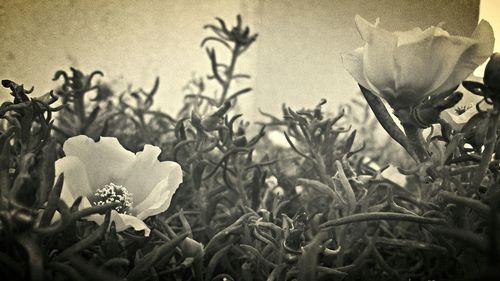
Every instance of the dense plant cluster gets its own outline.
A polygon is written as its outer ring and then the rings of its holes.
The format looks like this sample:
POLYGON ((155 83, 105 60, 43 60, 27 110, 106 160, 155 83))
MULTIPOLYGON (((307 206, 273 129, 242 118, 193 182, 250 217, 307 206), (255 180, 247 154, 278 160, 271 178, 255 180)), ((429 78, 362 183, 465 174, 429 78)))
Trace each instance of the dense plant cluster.
POLYGON ((228 28, 222 19, 205 27, 213 34, 203 40, 212 70, 206 78, 193 78, 186 87, 185 105, 176 116, 152 109, 158 90, 159 78, 150 91, 139 89, 116 93, 104 82, 95 80, 104 73, 97 71, 88 74, 71 67, 71 72, 57 71, 53 80, 61 80, 61 86, 47 94, 30 98, 31 91, 10 80, 2 80, 2 86, 10 91, 11 99, 1 105, 0 164, 0 274, 11 280, 348 280, 495 280, 495 267, 499 265, 500 142, 498 127, 500 104, 498 56, 494 56, 487 69, 485 83, 463 82, 466 89, 482 98, 476 106, 456 110, 471 117, 460 124, 458 114, 451 110, 464 94, 453 91, 423 99, 416 105, 396 108, 396 114, 405 128, 402 132, 379 95, 360 85, 368 106, 357 101, 339 108, 338 112, 328 113, 323 110, 326 99, 309 108, 294 109, 283 104, 282 117, 263 113, 267 122, 251 124, 233 109, 239 96, 250 92, 252 88, 234 89, 235 79, 251 79, 250 75, 235 72, 237 60, 258 39, 238 16, 236 26, 228 28), (83 194, 70 204, 61 199, 66 174, 56 177, 54 162, 64 156, 63 146, 67 139, 84 134, 96 141, 101 137, 116 137, 126 149, 135 153, 148 144, 161 148, 160 161, 176 161, 183 170, 183 182, 177 190, 167 211, 147 218, 145 222, 151 230, 150 235, 130 229, 118 232, 111 214, 117 207, 117 201, 81 208, 83 194), (229 63, 222 63, 218 58, 221 51, 229 51, 229 63), (84 219, 91 215, 102 216, 101 224, 84 219), (379 123, 395 141, 388 138, 379 123))

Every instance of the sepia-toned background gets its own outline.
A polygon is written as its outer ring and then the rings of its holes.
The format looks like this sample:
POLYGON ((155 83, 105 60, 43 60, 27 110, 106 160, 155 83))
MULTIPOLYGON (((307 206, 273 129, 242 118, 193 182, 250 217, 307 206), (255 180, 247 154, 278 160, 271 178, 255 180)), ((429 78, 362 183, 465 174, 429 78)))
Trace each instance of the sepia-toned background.
MULTIPOLYGON (((217 15, 233 25, 237 14, 241 14, 244 21, 260 34, 257 42, 243 58, 239 65, 239 71, 253 74, 252 82, 241 82, 254 87, 254 92, 241 99, 241 110, 248 117, 258 117, 257 108, 278 114, 283 101, 295 107, 314 106, 323 96, 329 100, 330 109, 357 96, 356 84, 341 65, 340 53, 359 47, 362 43, 354 24, 354 15, 359 14, 371 22, 380 16, 381 26, 393 31, 409 29, 418 26, 423 28, 445 22, 444 26, 451 34, 470 35, 479 18, 480 0, 391 0, 373 1, 351 0, 213 0, 197 1, 187 0, 141 1, 119 0, 64 0, 52 1, 18 0, 1 0, 0 5, 0 78, 8 78, 29 87, 33 85, 39 94, 47 92, 59 83, 50 81, 56 70, 73 66, 88 72, 99 69, 105 73, 105 80, 111 82, 117 91, 123 91, 130 83, 133 88, 143 87, 150 90, 157 75, 161 78, 157 104, 165 111, 177 111, 182 105, 182 88, 194 73, 204 76, 209 72, 209 63, 204 50, 200 48, 200 42, 209 32, 202 27, 208 23, 212 23, 217 15)), ((485 17, 495 24, 500 0, 483 0, 481 4, 481 17, 485 17)), ((8 91, 0 91, 1 101, 8 91)))

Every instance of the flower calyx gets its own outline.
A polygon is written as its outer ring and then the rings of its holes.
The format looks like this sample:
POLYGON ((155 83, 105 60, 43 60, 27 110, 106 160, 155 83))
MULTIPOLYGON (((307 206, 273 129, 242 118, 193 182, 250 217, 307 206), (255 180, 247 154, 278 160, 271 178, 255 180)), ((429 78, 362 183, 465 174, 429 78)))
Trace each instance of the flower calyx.
POLYGON ((453 92, 451 93, 447 93, 443 96, 436 97, 430 98, 412 108, 411 109, 411 115, 410 122, 422 129, 430 127, 431 125, 439 122, 441 112, 447 109, 454 107, 463 97, 463 93, 459 92, 453 92))

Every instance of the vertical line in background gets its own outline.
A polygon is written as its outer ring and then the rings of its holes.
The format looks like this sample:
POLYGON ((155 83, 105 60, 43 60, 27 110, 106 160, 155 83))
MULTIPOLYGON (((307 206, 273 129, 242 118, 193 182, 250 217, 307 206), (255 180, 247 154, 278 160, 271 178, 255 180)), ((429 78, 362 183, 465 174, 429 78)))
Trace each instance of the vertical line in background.
MULTIPOLYGON (((494 52, 500 52, 500 0, 481 0, 480 3, 479 16, 479 20, 484 19, 488 21, 491 25, 495 34, 495 39, 496 37, 495 43, 494 52)), ((486 62, 474 71, 474 76, 483 77, 485 67, 487 62, 486 62)))
MULTIPOLYGON (((247 73, 251 75, 251 79, 242 79, 233 84, 231 91, 232 92, 236 91, 245 87, 252 87, 254 90, 238 98, 237 110, 243 114, 243 118, 249 120, 255 120, 258 114, 256 107, 257 103, 258 95, 256 91, 257 87, 257 64, 259 49, 259 38, 257 38, 257 42, 252 45, 249 50, 242 55, 236 68, 237 73, 247 73)), ((260 16, 259 3, 255 1, 239 0, 239 12, 242 16, 244 26, 249 26, 252 34, 260 32, 260 16)))

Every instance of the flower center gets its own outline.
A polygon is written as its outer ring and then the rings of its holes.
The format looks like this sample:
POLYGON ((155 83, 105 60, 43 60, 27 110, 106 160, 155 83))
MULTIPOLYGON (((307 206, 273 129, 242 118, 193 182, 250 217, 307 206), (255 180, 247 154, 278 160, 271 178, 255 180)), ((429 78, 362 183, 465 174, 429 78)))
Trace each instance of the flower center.
POLYGON ((110 183, 101 188, 96 190, 93 197, 93 205, 101 205, 118 202, 120 204, 114 208, 118 213, 127 214, 127 211, 132 207, 133 203, 132 199, 132 195, 124 186, 113 184, 115 183, 110 183))

